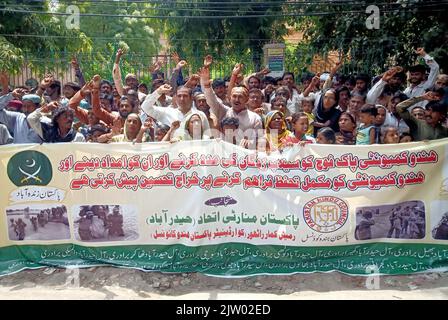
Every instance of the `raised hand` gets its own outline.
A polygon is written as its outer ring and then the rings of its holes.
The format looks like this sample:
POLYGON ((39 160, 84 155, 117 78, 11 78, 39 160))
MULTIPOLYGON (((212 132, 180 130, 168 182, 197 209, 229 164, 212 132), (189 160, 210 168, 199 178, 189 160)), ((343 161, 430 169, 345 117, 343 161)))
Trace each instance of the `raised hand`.
POLYGON ((201 82, 205 87, 209 87, 211 85, 210 72, 208 68, 204 67, 198 70, 198 73, 200 77, 201 82))
POLYGON ((267 67, 263 68, 262 71, 261 69, 259 73, 264 76, 265 76, 271 72, 269 68, 267 67))
POLYGON ((200 76, 198 74, 194 74, 190 76, 188 80, 185 84, 185 86, 191 88, 195 88, 199 82, 200 80, 200 76))
POLYGON ((317 86, 320 82, 320 73, 318 73, 312 78, 311 83, 312 85, 317 86))
POLYGON ((96 90, 99 90, 100 89, 101 81, 101 77, 98 75, 94 75, 94 77, 93 77, 91 82, 93 83, 92 88, 96 90))
POLYGON ((21 88, 17 88, 13 90, 11 94, 12 94, 12 96, 16 99, 21 99, 23 96, 24 95, 28 92, 28 90, 21 88))
POLYGON ((91 80, 85 84, 81 89, 80 92, 82 97, 85 97, 93 90, 94 86, 94 82, 95 81, 91 80))
POLYGON ((172 60, 176 63, 176 65, 180 62, 180 58, 177 52, 173 52, 171 55, 172 60))
POLYGON ((264 111, 263 107, 259 107, 261 108, 258 108, 252 111, 254 112, 260 115, 260 116, 264 115, 264 111))
POLYGON ((201 79, 208 80, 210 80, 210 72, 208 68, 204 67, 198 70, 198 75, 199 75, 201 79))
POLYGON ((165 94, 169 94, 171 92, 172 88, 171 86, 167 84, 164 84, 158 88, 157 91, 160 95, 165 94))
POLYGON ((155 73, 160 70, 161 66, 160 62, 158 61, 156 61, 156 62, 152 64, 149 68, 149 70, 151 73, 155 73))
POLYGON ((121 58, 121 56, 125 54, 125 53, 124 49, 119 48, 116 54, 115 64, 116 63, 118 64, 121 58))
POLYGON ((403 72, 405 70, 400 66, 396 66, 392 68, 396 70, 394 71, 397 73, 403 72))
POLYGON ((383 74, 382 80, 387 81, 389 81, 395 74, 403 71, 403 68, 398 66, 397 66, 390 69, 383 74))
POLYGON ((181 69, 185 67, 188 63, 184 60, 182 60, 178 62, 176 68, 177 69, 181 69))
POLYGON ((237 63, 234 68, 232 72, 233 73, 231 74, 236 76, 241 73, 242 70, 244 65, 241 63, 237 63))
POLYGON ((416 53, 420 56, 422 56, 422 57, 426 55, 426 53, 423 47, 418 47, 420 48, 416 48, 415 53, 416 53))
POLYGON ((207 55, 204 59, 204 67, 208 68, 212 63, 213 61, 213 59, 211 55, 207 55))
POLYGON ((423 99, 427 100, 428 101, 436 101, 440 100, 438 95, 435 95, 437 94, 431 91, 426 92, 423 96, 422 94, 423 99))
POLYGON ((42 107, 41 111, 45 113, 52 112, 56 109, 60 107, 60 106, 59 102, 55 101, 53 101, 47 104, 42 107))
POLYGON ((244 80, 244 77, 242 73, 241 73, 237 75, 236 79, 236 83, 239 84, 244 80))
POLYGON ((343 64, 343 58, 341 58, 335 65, 332 69, 331 68, 330 74, 334 76, 336 74, 343 64))
POLYGON ((46 74, 41 82, 40 87, 41 85, 41 89, 45 90, 47 88, 53 83, 54 79, 53 75, 51 74, 46 74))

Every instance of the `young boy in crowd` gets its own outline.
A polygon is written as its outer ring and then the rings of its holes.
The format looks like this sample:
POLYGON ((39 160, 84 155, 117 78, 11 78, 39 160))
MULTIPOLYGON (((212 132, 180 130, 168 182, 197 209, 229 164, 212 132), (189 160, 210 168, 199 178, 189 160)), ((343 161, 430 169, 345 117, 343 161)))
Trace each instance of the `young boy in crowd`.
POLYGON ((359 114, 360 124, 357 131, 356 141, 356 145, 369 145, 375 143, 375 126, 374 128, 375 119, 378 114, 377 108, 373 105, 364 105, 361 109, 359 114))
POLYGON ((315 120, 315 116, 312 112, 314 107, 314 101, 311 97, 307 97, 302 100, 302 109, 303 113, 307 116, 308 120, 308 129, 306 133, 307 135, 312 136, 314 132, 314 128, 313 124, 315 120))

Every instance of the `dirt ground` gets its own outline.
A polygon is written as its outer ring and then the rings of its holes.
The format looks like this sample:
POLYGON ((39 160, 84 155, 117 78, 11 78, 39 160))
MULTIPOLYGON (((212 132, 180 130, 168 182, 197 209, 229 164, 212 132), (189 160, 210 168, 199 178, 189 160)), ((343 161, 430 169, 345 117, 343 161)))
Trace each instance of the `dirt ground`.
POLYGON ((92 267, 94 268, 71 270, 49 268, 23 271, 0 278, 0 299, 98 299, 102 300, 119 299, 131 300, 138 299, 178 299, 193 300, 197 299, 212 300, 233 299, 237 300, 250 299, 266 299, 271 300, 282 299, 390 299, 395 300, 418 299, 448 299, 448 272, 418 274, 403 276, 381 276, 376 280, 358 276, 350 276, 335 272, 328 273, 299 274, 283 276, 256 276, 241 278, 222 278, 208 276, 196 273, 180 274, 165 274, 158 272, 143 272, 138 270, 107 267, 92 267), (372 287, 378 289, 367 289, 366 282, 372 287))

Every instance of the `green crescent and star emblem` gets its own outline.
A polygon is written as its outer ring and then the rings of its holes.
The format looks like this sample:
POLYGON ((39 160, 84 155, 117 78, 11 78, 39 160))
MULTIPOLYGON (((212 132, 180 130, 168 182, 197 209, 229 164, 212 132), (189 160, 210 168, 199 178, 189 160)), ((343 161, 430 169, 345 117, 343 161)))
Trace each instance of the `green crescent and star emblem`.
POLYGON ((14 155, 9 161, 7 167, 8 178, 17 186, 38 185, 48 185, 52 178, 52 168, 51 163, 47 156, 40 152, 36 151, 23 151, 14 155))

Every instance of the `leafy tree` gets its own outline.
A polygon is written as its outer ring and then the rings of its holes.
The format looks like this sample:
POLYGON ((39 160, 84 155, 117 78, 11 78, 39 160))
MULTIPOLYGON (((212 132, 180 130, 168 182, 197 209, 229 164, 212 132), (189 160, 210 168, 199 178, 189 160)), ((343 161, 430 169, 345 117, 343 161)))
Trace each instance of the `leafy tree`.
POLYGON ((55 66, 60 57, 67 51, 83 51, 91 49, 91 43, 87 37, 78 31, 65 28, 63 23, 60 18, 36 13, 27 13, 27 11, 36 11, 40 12, 49 10, 48 2, 38 1, 28 1, 25 3, 13 1, 1 1, 0 6, 5 11, 0 11, 0 46, 0 70, 7 70, 10 72, 15 73, 19 71, 23 64, 25 56, 29 58, 29 66, 42 72, 49 65, 40 63, 44 53, 52 58, 55 66), (9 12, 8 9, 15 10, 22 10, 26 13, 9 12))
POLYGON ((147 3, 139 1, 73 1, 63 0, 53 1, 58 7, 50 7, 50 1, 34 0, 20 1, 0 0, 0 70, 19 71, 26 57, 31 66, 43 72, 46 68, 68 65, 72 55, 76 54, 83 70, 88 78, 96 73, 110 76, 115 53, 119 47, 126 49, 127 53, 122 61, 122 73, 139 71, 148 67, 150 58, 158 53, 160 33, 164 32, 168 36, 171 49, 190 62, 191 71, 196 71, 206 54, 212 54, 215 58, 212 72, 222 74, 230 72, 236 62, 246 63, 246 71, 260 70, 263 44, 283 41, 283 36, 287 34, 286 23, 294 25, 305 34, 305 41, 294 47, 286 46, 287 69, 299 73, 305 71, 315 53, 325 56, 327 52, 337 50, 348 55, 343 71, 381 72, 391 65, 408 66, 416 62, 414 48, 422 46, 434 56, 444 70, 448 70, 448 63, 446 47, 447 29, 445 1, 402 0, 377 2, 372 0, 356 1, 350 0, 342 1, 231 0, 225 2, 221 0, 170 0, 147 3), (111 17, 81 15, 80 30, 65 28, 65 15, 43 14, 50 10, 65 13, 67 5, 75 5, 79 7, 81 14, 116 15, 111 17), (370 14, 365 12, 369 4, 378 5, 380 12, 380 29, 370 29, 366 28, 366 20, 370 14), (11 12, 7 10, 22 10, 26 13, 11 12), (221 16, 233 16, 228 19, 221 16))
POLYGON ((57 2, 55 7, 48 1, 31 0, 19 3, 10 1, 0 1, 0 8, 5 10, 0 12, 0 34, 4 34, 0 39, 0 70, 7 70, 13 73, 19 72, 26 58, 28 66, 42 73, 47 71, 64 70, 68 67, 72 56, 76 56, 86 76, 90 77, 97 73, 110 76, 115 53, 119 47, 124 48, 128 53, 122 64, 123 72, 135 72, 147 67, 150 63, 149 57, 157 54, 162 23, 156 19, 144 19, 135 17, 150 15, 155 15, 150 4, 140 2, 136 3, 128 1, 115 3, 96 1, 71 1, 61 0, 57 2), (66 25, 67 15, 64 15, 68 5, 76 5, 81 12, 79 29, 68 29, 66 25), (127 17, 84 16, 83 13, 107 15, 124 15, 127 17), (54 16, 45 12, 55 12, 54 16))
POLYGON ((383 2, 370 0, 355 2, 350 1, 337 5, 330 5, 317 4, 308 6, 304 13, 323 13, 325 15, 294 18, 290 21, 297 24, 297 28, 305 31, 305 38, 313 51, 319 51, 323 54, 332 50, 338 50, 348 54, 349 58, 346 62, 345 71, 353 70, 373 73, 383 71, 390 65, 410 66, 416 63, 416 55, 413 50, 417 47, 424 47, 426 51, 431 53, 441 66, 442 69, 447 70, 448 59, 446 48, 447 35, 446 5, 441 1, 408 0, 383 2), (377 5, 380 11, 380 24, 379 29, 367 29, 366 20, 372 13, 366 13, 366 8, 370 5, 377 5))
POLYGON ((124 49, 127 53, 122 62, 122 72, 135 72, 147 68, 150 63, 149 58, 156 55, 160 46, 159 41, 162 23, 159 19, 145 18, 140 18, 140 16, 147 16, 154 15, 154 11, 150 4, 139 2, 126 1, 108 2, 95 1, 91 2, 74 1, 61 1, 61 5, 59 11, 65 12, 67 6, 74 4, 79 7, 81 15, 80 22, 80 31, 92 40, 92 50, 86 53, 77 52, 78 59, 84 71, 89 78, 96 73, 111 76, 112 67, 116 51, 120 48, 124 49), (107 15, 105 14, 113 15, 109 17, 101 16, 82 16, 83 13, 107 15), (126 17, 116 17, 117 14, 126 17))
POLYGON ((169 42, 174 50, 189 60, 194 69, 200 66, 205 55, 210 54, 215 55, 218 68, 233 66, 237 62, 244 62, 249 65, 249 69, 260 69, 263 54, 262 49, 264 44, 277 40, 282 42, 282 36, 286 34, 285 18, 281 17, 283 0, 269 1, 276 3, 266 6, 266 1, 234 0, 227 1, 224 5, 222 1, 194 0, 189 2, 173 0, 168 0, 164 4, 156 7, 170 9, 169 16, 185 16, 185 19, 166 19, 166 32, 169 37, 169 42), (254 18, 219 18, 223 16, 249 16, 254 18))

